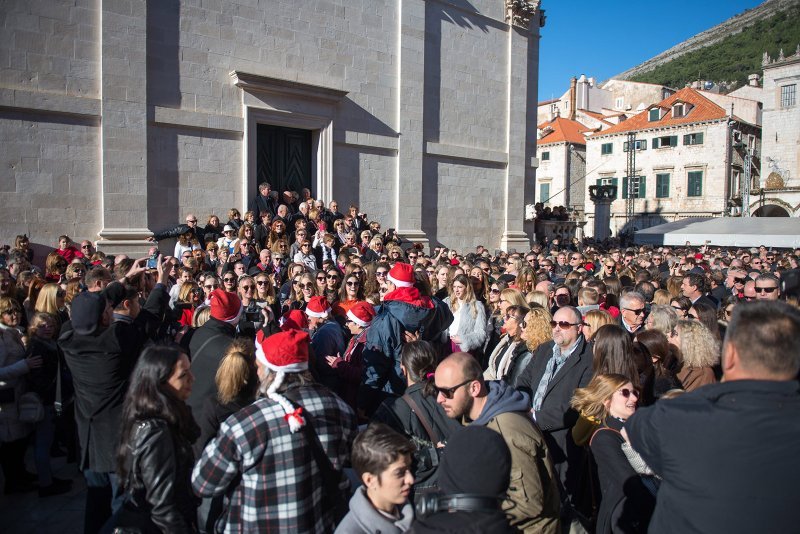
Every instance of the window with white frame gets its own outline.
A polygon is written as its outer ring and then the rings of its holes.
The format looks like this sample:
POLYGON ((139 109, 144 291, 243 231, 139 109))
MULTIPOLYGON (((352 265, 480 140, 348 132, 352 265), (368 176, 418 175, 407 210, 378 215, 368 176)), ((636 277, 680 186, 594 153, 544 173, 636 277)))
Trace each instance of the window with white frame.
POLYGON ((624 105, 624 97, 617 97, 615 101, 615 108, 618 109, 623 109, 624 105))
POLYGON ((785 108, 792 107, 796 105, 796 84, 791 84, 789 85, 781 86, 781 108, 785 108))

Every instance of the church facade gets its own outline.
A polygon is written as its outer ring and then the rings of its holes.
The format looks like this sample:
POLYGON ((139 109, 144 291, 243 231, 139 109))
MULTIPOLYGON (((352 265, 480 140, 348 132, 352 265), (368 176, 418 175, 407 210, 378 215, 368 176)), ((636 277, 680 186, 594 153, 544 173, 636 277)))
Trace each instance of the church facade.
POLYGON ((212 212, 224 221, 231 207, 244 211, 264 180, 280 191, 308 187, 315 198, 338 201, 341 210, 351 204, 408 239, 466 250, 479 244, 492 248, 526 248, 533 228, 524 219, 525 205, 534 202, 536 121, 539 31, 545 20, 536 0, 75 0, 11 1, 0 6, 5 22, 0 39, 0 122, 4 159, 0 177, 0 226, 7 237, 26 232, 36 243, 53 245, 59 234, 97 241, 100 249, 112 253, 140 252, 153 232, 182 221, 187 211, 197 215, 202 225, 212 212))

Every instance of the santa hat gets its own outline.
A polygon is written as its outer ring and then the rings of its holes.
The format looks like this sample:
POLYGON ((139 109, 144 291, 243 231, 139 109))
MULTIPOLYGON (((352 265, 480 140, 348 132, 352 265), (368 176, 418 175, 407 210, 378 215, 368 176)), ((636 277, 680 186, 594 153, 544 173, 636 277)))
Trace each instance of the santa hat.
POLYGON ((365 328, 370 325, 376 314, 373 306, 367 302, 362 301, 355 304, 346 314, 348 319, 349 319, 358 325, 365 328))
POLYGON ((212 318, 232 324, 236 324, 238 321, 242 312, 242 306, 241 301, 235 293, 228 292, 218 288, 213 291, 209 294, 210 314, 212 318))
POLYGON ((398 287, 413 287, 415 282, 413 268, 410 264, 398 262, 391 268, 386 278, 398 287))
POLYGON ((695 260, 700 260, 704 259, 704 255, 703 254, 698 252, 694 256, 695 260))
POLYGON ((306 315, 310 317, 316 317, 320 318, 328 316, 331 310, 327 300, 324 296, 312 296, 305 310, 306 315))
POLYGON ((304 313, 300 310, 292 310, 283 315, 280 321, 282 331, 308 329, 308 320, 304 313))
POLYGON ((256 338, 256 358, 264 366, 276 374, 267 391, 267 396, 282 407, 285 413, 284 418, 290 426, 290 432, 295 433, 306 425, 302 407, 294 408, 293 404, 277 392, 281 385, 286 373, 300 373, 308 370, 308 364, 310 337, 307 332, 300 330, 292 329, 266 337, 262 330, 258 331, 256 338))

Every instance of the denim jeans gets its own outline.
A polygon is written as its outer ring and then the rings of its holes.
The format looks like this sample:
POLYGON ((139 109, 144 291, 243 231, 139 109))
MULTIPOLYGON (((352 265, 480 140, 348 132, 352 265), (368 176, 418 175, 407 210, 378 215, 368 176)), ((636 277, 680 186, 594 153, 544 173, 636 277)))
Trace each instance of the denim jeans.
POLYGON ((52 485, 52 472, 50 460, 50 449, 53 442, 55 431, 55 410, 51 405, 44 408, 45 414, 44 419, 36 424, 34 436, 34 459, 38 477, 39 488, 43 488, 52 485))
POLYGON ((117 475, 113 473, 108 473, 85 470, 84 474, 87 485, 87 492, 85 512, 84 529, 85 534, 97 534, 109 518, 122 506, 124 499, 124 494, 119 492, 117 475))

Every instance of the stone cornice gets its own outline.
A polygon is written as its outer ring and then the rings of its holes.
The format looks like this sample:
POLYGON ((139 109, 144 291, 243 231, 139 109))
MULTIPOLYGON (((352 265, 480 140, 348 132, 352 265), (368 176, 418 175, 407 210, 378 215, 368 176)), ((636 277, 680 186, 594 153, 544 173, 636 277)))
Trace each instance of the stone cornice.
POLYGON ((339 102, 349 93, 346 91, 288 80, 237 71, 232 71, 230 75, 235 85, 247 91, 274 94, 282 96, 289 95, 294 98, 301 97, 333 104, 339 102))

